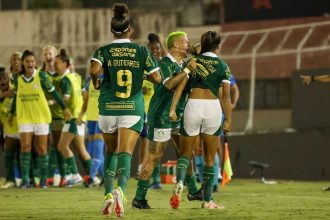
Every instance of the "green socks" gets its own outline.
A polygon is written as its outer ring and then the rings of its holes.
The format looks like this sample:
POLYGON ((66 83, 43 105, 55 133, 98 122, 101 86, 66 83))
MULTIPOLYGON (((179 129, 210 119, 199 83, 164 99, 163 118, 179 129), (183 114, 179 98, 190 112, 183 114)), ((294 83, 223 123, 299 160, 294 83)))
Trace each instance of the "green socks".
POLYGON ((140 200, 145 200, 146 195, 149 187, 150 185, 150 180, 143 180, 139 179, 138 181, 136 195, 135 194, 135 199, 140 200))
POLYGON ((44 154, 46 155, 42 155, 38 156, 37 160, 38 162, 38 166, 40 170, 40 184, 44 186, 46 185, 47 175, 49 160, 48 154, 44 154))
POLYGON ((89 159, 87 160, 83 160, 83 164, 86 174, 89 175, 91 166, 91 161, 93 160, 89 159))
POLYGON ((20 161, 21 168, 21 172, 23 184, 29 184, 30 182, 29 174, 30 170, 31 160, 31 153, 29 152, 21 152, 20 161))
POLYGON ((65 159, 65 160, 68 166, 68 170, 69 168, 72 174, 77 174, 78 172, 77 163, 76 165, 75 157, 73 156, 71 157, 65 159))
POLYGON ((116 173, 118 157, 117 153, 108 153, 105 155, 104 170, 104 179, 105 195, 112 192, 116 173))
POLYGON ((152 176, 153 182, 158 183, 160 183, 160 162, 158 162, 153 171, 152 176))
POLYGON ((195 173, 190 174, 192 175, 186 175, 185 183, 186 181, 188 185, 188 189, 189 193, 194 194, 198 192, 198 187, 196 179, 196 177, 195 173))
POLYGON ((177 177, 177 182, 182 181, 183 183, 186 175, 186 174, 190 161, 190 159, 189 158, 185 156, 181 156, 177 161, 177 172, 176 179, 177 177))
POLYGON ((204 180, 203 184, 204 198, 203 197, 204 201, 205 201, 209 202, 211 199, 213 188, 214 179, 215 175, 215 166, 207 167, 205 165, 203 173, 204 180))
POLYGON ((7 177, 6 175, 7 181, 14 182, 15 182, 14 169, 14 154, 13 150, 6 150, 5 153, 5 166, 7 173, 7 177))
POLYGON ((126 187, 129 176, 130 178, 131 162, 131 157, 132 157, 129 153, 125 152, 120 152, 122 153, 118 153, 118 166, 117 170, 118 176, 118 186, 122 189, 125 194, 126 192, 126 187))
POLYGON ((54 176, 55 170, 57 169, 58 165, 57 154, 56 150, 54 146, 52 146, 50 147, 49 158, 49 165, 48 176, 49 178, 53 178, 54 176))
POLYGON ((59 168, 59 172, 61 176, 61 178, 64 178, 66 174, 67 166, 66 162, 64 157, 60 151, 55 152, 57 153, 58 162, 59 168))

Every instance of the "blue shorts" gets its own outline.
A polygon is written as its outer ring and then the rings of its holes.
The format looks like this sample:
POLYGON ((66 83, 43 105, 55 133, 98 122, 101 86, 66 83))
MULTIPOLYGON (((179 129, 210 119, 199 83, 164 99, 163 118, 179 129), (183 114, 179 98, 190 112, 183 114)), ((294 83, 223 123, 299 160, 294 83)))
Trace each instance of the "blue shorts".
POLYGON ((145 138, 147 137, 147 129, 148 131, 147 127, 146 118, 146 113, 144 113, 144 123, 143 128, 140 134, 140 137, 145 138))
POLYGON ((102 133, 102 132, 99 127, 98 122, 99 121, 87 121, 87 134, 90 135, 98 134, 102 133))

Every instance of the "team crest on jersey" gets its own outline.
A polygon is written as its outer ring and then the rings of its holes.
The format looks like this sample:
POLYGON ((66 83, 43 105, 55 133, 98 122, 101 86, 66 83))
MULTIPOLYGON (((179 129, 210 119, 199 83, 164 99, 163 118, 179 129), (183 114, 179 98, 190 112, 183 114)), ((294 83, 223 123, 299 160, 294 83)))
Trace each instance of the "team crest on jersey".
POLYGON ((33 86, 34 89, 38 89, 39 87, 37 83, 34 83, 33 86))
POLYGON ((157 136, 160 137, 164 137, 165 134, 163 130, 158 130, 157 132, 157 136))

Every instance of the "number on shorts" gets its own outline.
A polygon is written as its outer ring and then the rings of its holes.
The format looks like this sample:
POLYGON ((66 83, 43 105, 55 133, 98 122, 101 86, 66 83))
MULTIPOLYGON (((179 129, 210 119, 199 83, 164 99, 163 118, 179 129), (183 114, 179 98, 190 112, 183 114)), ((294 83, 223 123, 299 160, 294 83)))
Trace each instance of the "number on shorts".
POLYGON ((120 98, 126 98, 130 97, 132 86, 132 72, 128 70, 119 70, 117 73, 117 85, 123 87, 127 87, 125 93, 121 92, 116 92, 116 96, 120 98), (124 81, 124 77, 125 75, 126 79, 124 81))

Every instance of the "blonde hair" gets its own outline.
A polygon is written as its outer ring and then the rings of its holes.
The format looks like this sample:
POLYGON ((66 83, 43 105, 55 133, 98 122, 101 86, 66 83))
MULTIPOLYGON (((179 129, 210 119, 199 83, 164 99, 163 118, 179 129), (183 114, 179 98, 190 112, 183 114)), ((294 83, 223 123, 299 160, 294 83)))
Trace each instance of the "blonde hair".
POLYGON ((54 53, 54 55, 57 55, 57 51, 56 47, 55 47, 51 45, 47 45, 43 47, 42 50, 43 52, 48 49, 52 50, 54 53))

